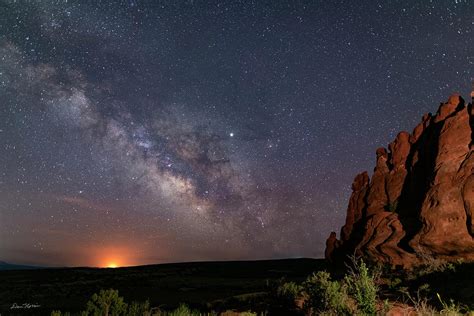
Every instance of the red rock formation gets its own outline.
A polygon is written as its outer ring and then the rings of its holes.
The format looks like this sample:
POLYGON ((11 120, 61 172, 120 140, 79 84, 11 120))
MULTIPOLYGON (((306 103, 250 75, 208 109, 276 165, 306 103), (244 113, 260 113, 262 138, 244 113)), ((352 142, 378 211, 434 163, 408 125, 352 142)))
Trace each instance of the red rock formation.
MULTIPOLYGON (((369 177, 366 171, 356 176, 352 185, 353 192, 350 199, 347 211, 346 222, 341 231, 341 237, 342 241, 346 241, 349 239, 353 229, 354 223, 360 221, 363 215, 363 211, 366 207, 366 201, 365 201, 369 184, 369 177)), ((336 234, 334 232, 334 238, 336 238, 336 234)))
POLYGON ((453 94, 447 102, 441 105, 436 115, 425 114, 411 134, 404 132, 399 133, 394 141, 388 145, 388 150, 380 147, 376 152, 377 161, 371 181, 366 172, 357 175, 352 186, 353 193, 350 198, 345 225, 341 228, 341 240, 338 240, 333 232, 327 242, 326 257, 332 260, 340 260, 345 256, 356 253, 374 261, 380 261, 395 265, 410 266, 418 264, 427 253, 448 260, 474 260, 474 111, 470 103, 467 107, 459 94, 453 94))
POLYGON ((338 242, 337 237, 335 232, 332 232, 326 242, 325 258, 330 261, 332 261, 332 257, 331 256, 334 251, 337 247, 338 242))

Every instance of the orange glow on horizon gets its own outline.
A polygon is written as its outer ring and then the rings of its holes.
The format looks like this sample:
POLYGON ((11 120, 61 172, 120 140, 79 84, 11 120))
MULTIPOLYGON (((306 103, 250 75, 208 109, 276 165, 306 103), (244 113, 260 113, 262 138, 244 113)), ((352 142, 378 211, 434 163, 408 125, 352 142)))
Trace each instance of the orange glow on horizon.
MULTIPOLYGON (((83 250, 85 260, 86 262, 86 266, 102 268, 117 268, 149 264, 150 264, 149 258, 144 257, 145 249, 137 247, 136 243, 134 244, 127 241, 123 241, 116 239, 116 245, 111 244, 97 244, 83 250)), ((153 261, 152 263, 157 263, 153 261)))
POLYGON ((99 264, 97 264, 98 267, 107 268, 117 268, 126 266, 130 265, 130 263, 126 261, 125 257, 123 255, 119 256, 116 254, 112 255, 114 256, 107 256, 101 259, 99 264))
POLYGON ((105 267, 110 268, 115 268, 119 267, 115 262, 111 262, 105 267))
POLYGON ((131 253, 130 248, 123 246, 118 247, 114 246, 105 247, 97 248, 95 252, 96 252, 95 259, 96 263, 95 266, 106 268, 116 268, 133 265, 135 263, 130 259, 136 256, 131 253))

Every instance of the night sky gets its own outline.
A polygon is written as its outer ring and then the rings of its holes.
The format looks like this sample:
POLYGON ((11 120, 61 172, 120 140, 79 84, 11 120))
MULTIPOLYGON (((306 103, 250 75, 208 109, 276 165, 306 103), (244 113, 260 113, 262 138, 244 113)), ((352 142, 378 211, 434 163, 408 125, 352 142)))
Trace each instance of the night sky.
POLYGON ((373 171, 376 147, 386 146, 401 129, 411 131, 424 112, 433 112, 455 90, 468 97, 474 68, 474 1, 230 1, 222 2, 196 1, 0 1, 0 260, 25 264, 110 266, 183 261, 312 257, 322 257, 327 235, 342 226, 353 177, 362 170, 373 171))

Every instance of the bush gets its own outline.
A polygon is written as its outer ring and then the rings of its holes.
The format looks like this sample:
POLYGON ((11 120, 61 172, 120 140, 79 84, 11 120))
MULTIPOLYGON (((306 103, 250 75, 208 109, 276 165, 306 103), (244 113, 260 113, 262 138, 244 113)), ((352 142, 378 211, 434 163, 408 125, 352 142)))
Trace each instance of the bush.
POLYGON ((287 282, 278 286, 276 293, 277 298, 286 305, 293 307, 295 304, 295 302, 299 297, 302 291, 302 286, 297 284, 294 282, 287 282))
POLYGON ((126 315, 129 316, 150 316, 151 314, 150 306, 149 301, 144 301, 146 302, 133 302, 129 305, 128 310, 126 315))
POLYGON ((99 294, 94 294, 87 304, 87 308, 86 313, 91 316, 113 316, 126 315, 127 309, 127 305, 124 301, 122 297, 119 296, 117 290, 110 289, 108 290, 100 290, 99 294))
POLYGON ((307 296, 307 300, 305 303, 305 310, 313 314, 346 315, 360 314, 367 315, 377 315, 377 294, 379 289, 377 283, 380 273, 378 272, 371 272, 363 260, 359 261, 352 257, 352 266, 348 267, 348 273, 342 281, 332 281, 329 273, 325 271, 314 273, 303 283, 304 291, 307 296))
POLYGON ((51 312, 50 316, 70 316, 70 313, 68 312, 62 313, 62 312, 58 310, 55 310, 51 312))
POLYGON ((349 306, 349 298, 347 292, 347 288, 346 284, 342 282, 332 281, 329 273, 325 271, 320 271, 315 274, 315 273, 308 277, 303 286, 308 298, 304 305, 305 309, 313 314, 320 314, 324 312, 329 314, 342 315, 352 315, 352 312, 349 306))
POLYGON ((388 279, 387 281, 387 285, 389 289, 394 290, 398 289, 402 283, 402 281, 399 277, 393 279, 388 279))
POLYGON ((354 258, 352 259, 353 267, 349 267, 349 273, 345 277, 345 282, 348 286, 349 292, 355 299, 359 310, 366 315, 376 315, 377 311, 377 297, 378 287, 375 280, 379 277, 377 273, 374 274, 370 272, 366 264, 362 259, 359 261, 354 258))
POLYGON ((191 310, 187 305, 183 304, 180 304, 178 308, 166 314, 168 316, 198 316, 201 314, 197 311, 191 310))
POLYGON ((415 250, 418 256, 422 263, 421 265, 409 273, 409 278, 413 279, 436 272, 447 272, 445 271, 455 272, 456 266, 462 263, 462 259, 454 263, 451 263, 443 259, 437 258, 426 250, 420 247, 415 250))

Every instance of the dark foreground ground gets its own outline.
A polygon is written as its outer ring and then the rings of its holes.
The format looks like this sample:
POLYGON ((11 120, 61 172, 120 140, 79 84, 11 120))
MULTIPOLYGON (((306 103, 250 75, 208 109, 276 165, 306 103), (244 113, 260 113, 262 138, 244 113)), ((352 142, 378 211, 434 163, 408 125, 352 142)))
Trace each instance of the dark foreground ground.
MULTIPOLYGON (((91 296, 103 289, 116 289, 127 303, 135 301, 143 302, 149 300, 151 307, 158 307, 162 310, 171 310, 184 303, 203 312, 210 311, 222 312, 227 310, 265 312, 269 315, 289 315, 293 313, 281 313, 281 302, 275 299, 275 285, 281 284, 281 279, 300 283, 313 272, 324 270, 331 271, 335 280, 342 280, 345 272, 341 267, 336 268, 320 259, 290 259, 284 260, 225 262, 202 262, 155 265, 110 269, 88 268, 62 268, 0 271, 0 315, 50 315, 52 310, 69 311, 74 315, 84 309, 91 296)), ((424 301, 440 311, 446 308, 443 304, 452 302, 464 311, 474 311, 474 264, 470 263, 434 265, 411 271, 403 271, 385 270, 378 280, 379 290, 377 295, 380 302, 387 300, 392 305, 402 305, 405 311, 407 307, 417 307, 424 301)))
POLYGON ((111 269, 89 268, 70 268, 27 270, 0 271, 0 315, 49 315, 52 310, 78 312, 84 308, 91 295, 102 289, 117 289, 126 302, 149 300, 151 305, 166 308, 172 308, 183 302, 195 307, 214 309, 238 308, 244 310, 247 304, 251 304, 253 308, 263 300, 271 282, 284 278, 289 281, 302 281, 312 272, 326 269, 326 263, 321 259, 290 259, 284 260, 225 262, 202 262, 154 265, 111 269), (32 308, 11 309, 15 305, 25 307, 24 304, 30 304, 32 308))

